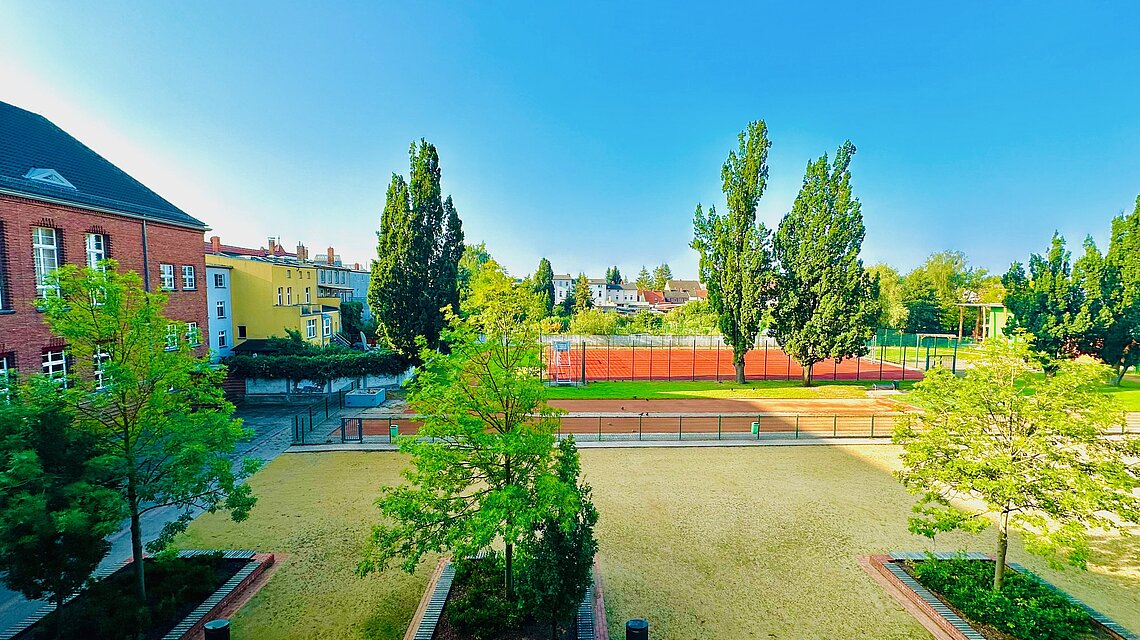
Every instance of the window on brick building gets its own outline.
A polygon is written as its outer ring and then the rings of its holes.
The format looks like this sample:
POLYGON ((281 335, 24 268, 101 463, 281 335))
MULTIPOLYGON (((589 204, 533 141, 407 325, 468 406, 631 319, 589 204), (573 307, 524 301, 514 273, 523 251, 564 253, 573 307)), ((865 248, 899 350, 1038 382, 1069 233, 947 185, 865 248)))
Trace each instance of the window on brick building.
POLYGON ((10 398, 10 393, 15 381, 15 352, 0 353, 0 402, 7 402, 10 398))
POLYGON ((306 320, 306 333, 307 337, 311 339, 316 337, 316 320, 311 318, 306 320))
POLYGON ((62 386, 66 386, 67 370, 67 359, 65 350, 61 349, 55 350, 47 350, 42 353, 42 373, 52 380, 59 382, 62 386))
POLYGON ((201 344, 201 333, 196 322, 188 322, 187 325, 186 337, 188 342, 191 346, 196 347, 201 344))
POLYGON ((37 296, 41 298, 45 298, 58 293, 58 287, 48 283, 48 276, 58 268, 58 234, 56 229, 45 227, 33 227, 33 254, 37 296))
POLYGON ((178 328, 176 324, 170 322, 167 326, 165 341, 165 348, 169 351, 177 350, 179 341, 178 328))
POLYGON ((196 290, 196 270, 194 265, 184 265, 182 268, 182 286, 183 290, 196 290))
POLYGON ((213 281, 214 279, 214 288, 225 288, 225 278, 224 274, 217 273, 219 274, 214 274, 213 281))
POLYGON ((0 310, 7 309, 8 300, 5 294, 6 279, 7 273, 7 263, 2 240, 4 236, 3 231, 3 223, 0 223, 0 310))
POLYGON ((97 347, 93 356, 93 369, 95 385, 95 390, 99 391, 104 389, 110 381, 106 371, 106 365, 110 358, 110 353, 101 347, 97 347))
POLYGON ((175 289, 175 269, 173 264, 160 264, 160 287, 164 290, 170 291, 175 289))
POLYGON ((86 261, 87 267, 103 270, 99 263, 107 259, 106 244, 106 238, 103 234, 93 233, 87 233, 85 239, 86 261))

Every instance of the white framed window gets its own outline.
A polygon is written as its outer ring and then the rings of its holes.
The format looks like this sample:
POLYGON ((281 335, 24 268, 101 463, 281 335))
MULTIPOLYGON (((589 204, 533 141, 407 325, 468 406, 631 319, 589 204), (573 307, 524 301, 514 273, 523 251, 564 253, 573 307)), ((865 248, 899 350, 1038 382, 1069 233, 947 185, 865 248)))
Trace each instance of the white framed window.
POLYGON ((187 341, 190 345, 195 347, 201 345, 201 333, 196 322, 188 322, 187 325, 186 335, 187 341))
POLYGON ((278 286, 277 291, 277 306, 281 306, 282 305, 283 297, 283 288, 278 286))
POLYGON ((98 391, 105 389, 109 381, 108 375, 105 369, 107 363, 110 359, 110 353, 101 347, 97 346, 93 355, 93 369, 95 385, 95 390, 98 391))
POLYGON ((10 393, 15 375, 15 361, 14 354, 10 352, 8 353, 0 354, 0 402, 7 402, 10 398, 10 393))
POLYGON ((93 233, 88 233, 85 238, 86 256, 86 263, 89 268, 103 270, 99 263, 107 258, 106 251, 106 239, 103 234, 93 233))
POLYGON ((58 268, 58 235, 56 229, 45 227, 33 227, 33 254, 37 296, 45 299, 58 293, 58 287, 47 282, 48 275, 58 268))
POLYGON ((176 324, 170 322, 167 326, 165 345, 165 349, 169 351, 177 350, 179 341, 178 328, 176 324))
POLYGON ((182 286, 183 290, 196 290, 196 270, 194 265, 182 265, 182 286))
POLYGON ((323 336, 328 337, 332 335, 332 321, 330 316, 323 316, 323 336))
POLYGON ((60 383, 61 385, 66 386, 67 368, 66 353, 63 349, 57 350, 50 350, 42 352, 42 372, 52 380, 60 383))
POLYGON ((173 264, 160 264, 160 288, 169 291, 174 290, 175 286, 175 270, 173 264))
POLYGON ((290 306, 292 305, 292 287, 288 287, 287 289, 286 300, 286 304, 290 306))
POLYGON ((316 320, 311 318, 306 320, 306 333, 307 337, 311 339, 316 337, 316 320))
POLYGON ((227 333, 224 329, 218 332, 217 337, 218 348, 223 348, 227 346, 227 333))
POLYGON ((311 287, 306 287, 305 290, 305 303, 310 305, 311 301, 311 287))
POLYGON ((225 278, 224 274, 216 273, 213 278, 215 288, 225 288, 225 278))
POLYGON ((226 318, 226 305, 224 301, 216 301, 216 318, 226 318))

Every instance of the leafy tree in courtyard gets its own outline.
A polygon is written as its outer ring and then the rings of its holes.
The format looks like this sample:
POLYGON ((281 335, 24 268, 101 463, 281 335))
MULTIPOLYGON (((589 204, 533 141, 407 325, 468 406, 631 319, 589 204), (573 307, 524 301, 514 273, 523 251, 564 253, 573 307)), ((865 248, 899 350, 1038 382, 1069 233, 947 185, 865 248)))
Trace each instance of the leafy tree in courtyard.
POLYGON ((803 184, 790 213, 784 216, 775 235, 773 246, 778 269, 775 304, 770 331, 782 348, 802 366, 805 387, 812 383, 812 368, 815 363, 829 359, 839 360, 863 355, 867 352, 866 342, 873 334, 871 323, 876 313, 878 295, 873 280, 864 269, 859 254, 865 231, 859 201, 852 195, 849 166, 856 149, 848 140, 837 151, 833 162, 829 163, 826 154, 808 165, 803 184))
POLYGON ((580 461, 572 436, 560 442, 556 470, 557 476, 562 485, 570 489, 570 499, 563 505, 557 505, 546 515, 539 528, 539 535, 524 545, 527 561, 521 592, 529 610, 540 613, 540 619, 550 619, 552 627, 551 640, 557 637, 557 629, 572 622, 592 580, 591 572, 598 545, 592 531, 599 517, 591 501, 591 487, 580 480, 580 461))
POLYGON ((544 302, 547 316, 552 315, 555 296, 552 265, 545 257, 541 259, 534 275, 534 286, 536 293, 544 297, 544 302))
MULTIPOLYGON (((105 538, 119 529, 125 512, 112 465, 115 461, 101 454, 95 436, 72 428, 72 416, 60 398, 55 384, 36 375, 29 385, 7 402, 0 402, 0 570, 4 584, 31 600, 46 599, 58 607, 82 586, 111 547, 105 538)), ((61 615, 54 618, 57 625, 62 625, 61 615)))
POLYGON ((1102 302, 1100 314, 1094 321, 1097 330, 1094 339, 1090 341, 1091 351, 1115 369, 1115 383, 1119 384, 1127 370, 1140 364, 1140 197, 1138 195, 1134 211, 1127 216, 1121 215, 1113 219, 1109 247, 1103 262, 1103 273, 1101 287, 1102 302))
POLYGON ((343 330, 351 339, 354 343, 360 339, 360 334, 365 330, 365 324, 362 318, 363 312, 363 303, 358 301, 347 301, 340 304, 341 325, 343 330))
POLYGON ((635 282, 638 289, 641 290, 648 290, 653 288, 654 280, 647 269, 643 264, 635 282))
POLYGON ((1031 254, 1028 275, 1021 263, 1014 263, 1002 279, 1007 292, 1004 303, 1011 315, 1005 330, 1008 335, 1019 329, 1034 335, 1034 349, 1044 354, 1046 363, 1064 356, 1074 356, 1078 352, 1083 333, 1091 327, 1082 324, 1089 318, 1080 314, 1085 301, 1081 287, 1073 281, 1071 255, 1065 247, 1065 239, 1058 234, 1054 234, 1049 252, 1045 256, 1031 254))
POLYGON ((654 269, 652 275, 652 290, 663 290, 667 282, 673 278, 672 272, 670 267, 667 263, 663 263, 654 269))
POLYGON ((1140 468, 1138 439, 1105 439, 1105 431, 1121 429, 1122 411, 1111 398, 1097 389, 1110 375, 1107 367, 1081 359, 1058 362, 1055 375, 1043 378, 1036 374, 1035 355, 1024 340, 990 339, 982 347, 981 358, 962 378, 943 368, 932 369, 915 388, 916 402, 927 409, 924 413, 905 414, 894 438, 904 449, 898 478, 913 493, 922 495, 909 522, 911 531, 933 538, 936 534, 957 529, 976 532, 991 524, 990 517, 996 518, 997 536, 994 589, 1001 589, 1010 530, 1022 532, 1028 551, 1084 568, 1089 552, 1087 537, 1089 529, 1121 530, 1140 519, 1140 468))
POLYGON ((368 296, 370 307, 377 320, 380 336, 396 351, 410 358, 418 355, 417 338, 423 336, 431 347, 436 346, 445 321, 442 309, 449 306, 457 313, 459 309, 459 261, 465 250, 461 223, 451 197, 443 198, 440 182, 441 174, 438 155, 434 146, 421 139, 418 146, 413 143, 410 152, 410 182, 397 174, 392 175, 381 220, 377 251, 378 257, 373 263, 368 296))
POLYGON ((580 274, 576 280, 573 287, 574 303, 573 309, 575 314, 581 313, 593 308, 593 297, 590 288, 589 281, 585 274, 580 274))
POLYGON ((472 279, 491 258, 484 242, 477 244, 466 244, 459 260, 457 271, 457 277, 461 303, 469 293, 472 279))
POLYGON ((144 292, 140 277, 135 272, 117 273, 115 261, 105 261, 99 268, 63 266, 53 275, 59 293, 43 301, 41 309, 52 332, 66 341, 70 357, 77 363, 59 394, 74 415, 75 428, 93 438, 102 454, 113 460, 116 483, 125 498, 130 525, 137 595, 142 602, 146 598, 141 517, 149 511, 173 506, 183 511, 179 517, 165 526, 150 548, 158 551, 187 526, 196 510, 227 510, 235 521, 243 521, 256 501, 244 479, 258 468, 258 460, 246 459, 236 465, 231 458, 239 442, 251 435, 232 414, 234 406, 225 399, 222 389, 225 369, 211 367, 206 359, 193 356, 188 343, 198 341, 197 335, 187 335, 187 325, 163 318, 166 294, 144 292))
POLYGON ((709 302, 718 316, 722 335, 732 349, 737 384, 745 382, 744 359, 747 352, 752 349, 764 314, 772 276, 769 231, 761 224, 756 224, 756 208, 765 188, 768 172, 766 161, 770 145, 764 121, 749 123, 747 130, 740 133, 738 149, 730 152, 722 168, 723 189, 728 203, 728 215, 719 216, 713 206, 706 213, 698 203, 694 218, 694 239, 690 245, 700 253, 700 277, 708 288, 709 302))
POLYGON ((408 405, 425 418, 418 438, 402 440, 400 449, 412 456, 412 464, 404 473, 408 484, 385 489, 377 502, 386 523, 374 527, 357 571, 362 574, 383 569, 399 557, 405 570, 412 571, 426 552, 446 552, 462 558, 501 542, 505 548, 505 592, 512 601, 515 596, 513 551, 556 509, 571 503, 574 495, 560 484, 554 470, 555 410, 547 406, 540 376, 541 354, 536 325, 540 303, 503 276, 488 283, 480 310, 464 321, 452 316, 443 336, 449 350, 447 355, 424 348, 423 363, 408 392, 408 405))

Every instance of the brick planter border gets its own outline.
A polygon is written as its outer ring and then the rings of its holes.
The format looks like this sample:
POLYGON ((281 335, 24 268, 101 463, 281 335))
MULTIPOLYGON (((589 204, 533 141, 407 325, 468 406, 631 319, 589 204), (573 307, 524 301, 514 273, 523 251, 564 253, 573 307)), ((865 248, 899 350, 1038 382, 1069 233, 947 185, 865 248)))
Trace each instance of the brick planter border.
MULTIPOLYGON (((241 593, 251 582, 272 565, 274 558, 272 554, 257 554, 252 551, 222 551, 223 557, 231 559, 245 559, 250 561, 185 618, 177 624, 164 636, 162 640, 188 640, 201 631, 203 625, 214 617, 214 613, 219 611, 241 593)), ((27 630, 56 609, 55 604, 46 603, 36 611, 18 623, 0 632, 0 640, 8 640, 27 630)), ((97 571, 91 575, 94 580, 101 580, 126 567, 131 563, 131 558, 97 571)), ((178 557, 191 557, 219 552, 215 550, 184 550, 178 552, 178 557)), ((71 602, 75 596, 64 602, 71 602)))
MULTIPOLYGON (((453 583, 455 570, 450 558, 441 558, 432 573, 416 611, 403 638, 407 640, 429 640, 433 638, 453 583)), ((604 609, 600 571, 595 557, 593 568, 593 584, 589 587, 576 615, 578 640, 609 640, 604 609)))
MULTIPOLYGON (((892 552, 887 555, 876 555, 865 559, 873 570, 892 587, 892 595, 899 599, 905 599, 904 606, 912 615, 926 617, 919 621, 939 638, 947 640, 985 640, 983 636, 968 623, 904 570, 900 563, 904 561, 921 561, 927 558, 926 552, 892 552)), ((1140 640, 1140 636, 1129 631, 1107 616, 1099 612, 1017 563, 1009 563, 1010 569, 1034 579, 1083 609, 1093 621, 1114 636, 1123 640, 1140 640)), ((966 559, 992 561, 993 557, 985 553, 971 552, 964 555, 966 559)), ((960 553, 938 552, 931 555, 938 559, 950 559, 961 557, 960 553)))

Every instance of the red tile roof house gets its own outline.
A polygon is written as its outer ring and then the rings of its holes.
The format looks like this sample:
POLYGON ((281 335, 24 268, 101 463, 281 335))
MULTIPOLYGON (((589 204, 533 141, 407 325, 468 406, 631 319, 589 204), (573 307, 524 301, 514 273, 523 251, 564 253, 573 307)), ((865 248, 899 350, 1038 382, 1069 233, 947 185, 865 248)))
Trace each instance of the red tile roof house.
POLYGON ((37 299, 51 292, 44 284, 46 273, 65 264, 88 265, 105 258, 116 259, 122 269, 142 273, 147 290, 168 289, 169 302, 165 312, 168 317, 190 323, 204 333, 206 329, 206 303, 203 237, 206 225, 174 206, 40 115, 0 102, 0 385, 5 385, 10 371, 65 375, 70 368, 84 365, 67 360, 64 340, 51 335, 35 305, 37 299))

